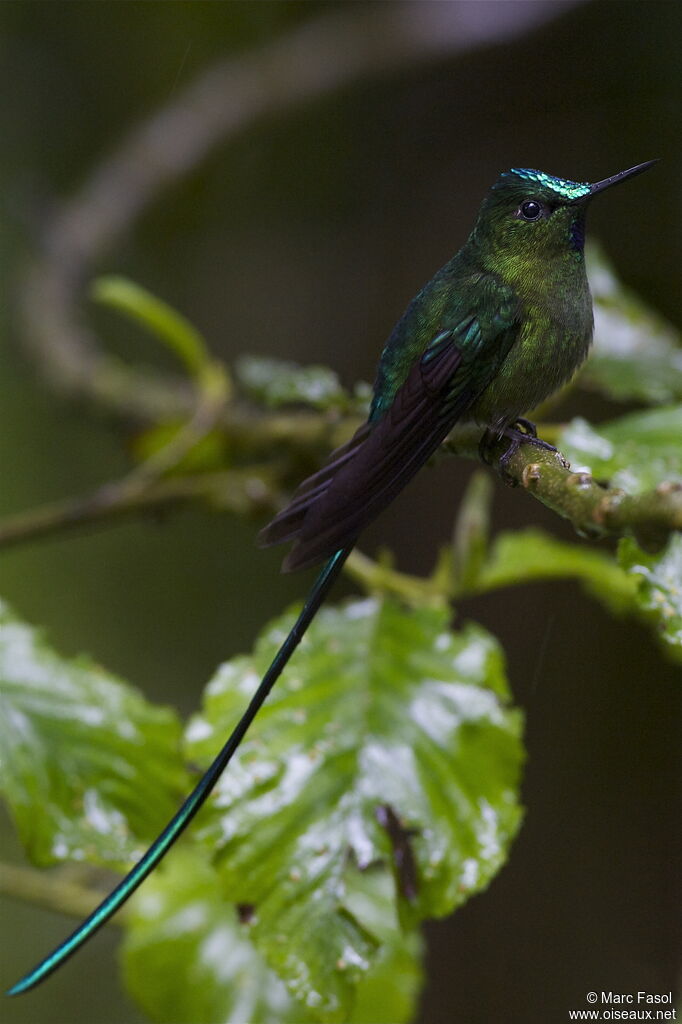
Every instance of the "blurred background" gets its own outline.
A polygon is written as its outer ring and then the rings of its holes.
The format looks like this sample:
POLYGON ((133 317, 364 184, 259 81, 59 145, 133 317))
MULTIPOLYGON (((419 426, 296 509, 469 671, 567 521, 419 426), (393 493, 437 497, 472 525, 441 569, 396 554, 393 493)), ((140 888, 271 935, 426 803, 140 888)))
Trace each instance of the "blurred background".
MULTIPOLYGON (((37 357, 17 302, 25 269, 58 202, 77 192, 135 124, 175 101, 211 64, 231 58, 242 66, 296 37, 295 61, 316 82, 327 73, 314 37, 298 30, 326 18, 325 40, 338 33, 338 61, 362 69, 334 88, 302 91, 297 102, 270 102, 151 199, 88 269, 128 275, 182 310, 205 334, 213 351, 229 362, 245 352, 331 365, 347 385, 372 378, 382 343, 410 297, 464 241, 483 193, 503 168, 533 166, 576 180, 597 180, 643 160, 662 158, 656 170, 594 205, 589 225, 630 285, 678 326, 682 321, 679 269, 682 228, 682 64, 682 6, 671 2, 307 3, 260 1, 241 3, 7 3, 0 5, 1 179, 0 516, 87 491, 126 472, 131 424, 89 401, 59 393, 43 353, 37 357)), ((429 961, 419 1020, 425 1024, 541 1024, 565 1020, 591 990, 668 992, 676 984, 680 943, 680 678, 639 625, 611 619, 571 583, 515 588, 461 605, 456 616, 481 620, 504 644, 513 693, 527 715, 526 820, 508 863, 491 886, 449 920, 428 926, 429 961)), ((253 544, 257 523, 192 507, 157 521, 128 522, 0 552, 0 593, 26 621, 45 626, 53 646, 67 656, 84 650, 154 698, 191 711, 219 660, 249 648, 263 623, 305 592, 308 578, 279 576, 280 552, 258 551, 253 544)), ((406 571, 427 572, 449 532, 471 465, 449 461, 422 475, 364 537, 366 551, 388 546, 406 571)), ((118 988, 113 959, 118 934, 111 928, 43 989, 2 1009, 7 1023, 49 1021, 136 1022, 142 1019, 118 988)), ((0 942, 3 980, 11 981, 66 932, 64 918, 4 899, 0 942)), ((135 363, 167 367, 155 344, 82 299, 83 309, 113 352, 135 363)), ((495 483, 495 528, 537 524, 572 540, 571 530, 534 502, 495 483)), ((606 419, 616 409, 577 395, 560 413, 606 419)), ((3 818, 3 858, 22 856, 3 818)))

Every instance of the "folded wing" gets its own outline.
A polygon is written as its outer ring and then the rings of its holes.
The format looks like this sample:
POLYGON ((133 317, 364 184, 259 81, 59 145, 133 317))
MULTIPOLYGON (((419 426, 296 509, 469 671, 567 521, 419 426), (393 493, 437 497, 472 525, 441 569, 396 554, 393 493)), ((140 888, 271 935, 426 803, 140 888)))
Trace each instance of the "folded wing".
POLYGON ((487 332, 475 316, 469 316, 450 331, 443 331, 414 363, 385 415, 362 426, 348 443, 334 452, 324 467, 300 485, 289 504, 258 536, 262 547, 292 540, 296 541, 283 566, 285 572, 310 566, 330 556, 340 548, 353 544, 364 527, 375 518, 410 480, 480 395, 509 349, 515 337, 509 317, 495 316, 487 332))

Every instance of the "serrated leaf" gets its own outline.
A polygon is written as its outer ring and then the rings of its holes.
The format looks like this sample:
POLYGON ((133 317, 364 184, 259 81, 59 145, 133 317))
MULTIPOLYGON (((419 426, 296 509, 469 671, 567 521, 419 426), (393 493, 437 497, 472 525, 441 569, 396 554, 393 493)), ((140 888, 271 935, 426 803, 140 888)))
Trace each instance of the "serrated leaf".
MULTIPOLYGON (((180 849, 151 877, 130 905, 122 954, 124 978, 128 991, 153 1021, 179 1020, 202 1024, 302 1024, 316 1018, 290 997, 283 983, 268 966, 252 942, 248 907, 237 908, 229 901, 219 874, 203 851, 180 849)), ((399 932, 387 937, 377 963, 359 987, 357 1000, 349 1024, 375 1024, 380 1020, 407 1024, 412 1018, 421 979, 419 960, 422 945, 417 933, 404 937, 399 932)), ((354 893, 355 907, 361 916, 372 906, 374 918, 392 898, 391 886, 378 889, 376 872, 360 876, 365 889, 354 893)))
POLYGON ((665 481, 682 482, 682 404, 670 407, 634 413, 595 428, 580 417, 570 422, 560 435, 556 444, 569 460, 574 471, 589 470, 596 478, 608 480, 613 486, 622 488, 630 494, 636 494, 653 488, 665 481))
POLYGON ((505 532, 496 537, 487 560, 474 583, 472 591, 476 593, 535 580, 575 578, 581 582, 587 591, 606 604, 609 609, 618 613, 634 609, 636 584, 615 562, 611 555, 583 545, 561 541, 536 528, 521 531, 505 532))
POLYGON ((206 856, 194 850, 181 849, 175 852, 165 865, 150 878, 132 903, 122 952, 124 977, 128 990, 151 1019, 157 1021, 183 1021, 201 1024, 302 1024, 313 1019, 290 998, 284 985, 267 966, 250 939, 248 921, 240 921, 237 909, 223 896, 220 877, 206 856))
MULTIPOLYGON (((371 867, 394 875, 398 893, 383 928, 445 914, 488 883, 503 862, 521 816, 516 796, 522 758, 519 714, 505 708, 508 693, 500 650, 488 633, 473 625, 456 634, 448 629, 448 611, 442 607, 408 611, 391 601, 365 600, 322 610, 254 725, 203 820, 203 839, 219 853, 219 871, 234 899, 255 906, 254 941, 294 995, 323 1021, 348 1020, 360 979, 368 974, 382 944, 382 927, 358 915, 349 902, 360 875, 371 867), (376 816, 381 807, 390 807, 402 829, 404 842, 414 860, 416 891, 410 902, 396 856, 396 842, 376 816)), ((223 666, 207 690, 204 715, 193 720, 188 731, 189 757, 205 764, 240 713, 291 624, 289 614, 263 632, 253 658, 239 658, 223 666)))
POLYGON ((669 403, 682 398, 682 351, 680 333, 619 282, 612 267, 599 248, 592 244, 587 251, 588 274, 594 301, 595 329, 592 353, 579 379, 581 385, 597 389, 618 400, 637 400, 649 403, 669 403))
POLYGON ((174 812, 178 798, 189 786, 179 758, 180 724, 172 710, 151 706, 142 695, 85 658, 63 660, 48 647, 40 633, 15 618, 4 603, 0 604, 0 790, 6 799, 28 853, 35 862, 44 865, 69 858, 118 867, 140 856, 146 843, 174 812))
POLYGON ((314 408, 348 407, 350 397, 342 386, 336 373, 328 367, 312 365, 304 366, 291 362, 262 357, 244 356, 236 362, 235 373, 242 390, 249 396, 271 408, 275 408, 289 404, 304 404, 314 408))
POLYGON ((654 626, 656 635, 669 653, 677 659, 682 659, 682 535, 673 534, 664 552, 655 555, 645 554, 631 538, 624 538, 619 545, 619 561, 628 574, 637 582, 637 600, 644 617, 654 626))

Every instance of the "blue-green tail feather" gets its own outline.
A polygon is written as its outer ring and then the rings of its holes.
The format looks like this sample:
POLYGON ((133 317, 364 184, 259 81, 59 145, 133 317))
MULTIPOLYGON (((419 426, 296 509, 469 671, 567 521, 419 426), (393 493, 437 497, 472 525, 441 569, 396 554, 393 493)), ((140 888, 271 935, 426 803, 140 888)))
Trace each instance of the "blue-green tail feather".
POLYGON ((351 545, 337 551, 326 563, 315 582, 295 623, 269 667, 245 712, 227 741, 197 785, 170 822, 131 871, 89 916, 80 924, 78 928, 32 970, 7 991, 7 995, 19 995, 36 986, 57 969, 83 945, 126 901, 158 864, 184 831, 202 806, 237 749, 273 686, 288 662, 338 575, 351 549, 351 545))

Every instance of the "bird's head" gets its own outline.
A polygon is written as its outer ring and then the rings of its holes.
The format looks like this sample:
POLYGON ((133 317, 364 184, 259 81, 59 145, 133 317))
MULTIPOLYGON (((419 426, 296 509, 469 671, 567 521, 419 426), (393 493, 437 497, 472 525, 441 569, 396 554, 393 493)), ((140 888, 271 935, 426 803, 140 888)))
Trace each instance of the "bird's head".
POLYGON ((606 189, 646 170, 657 162, 653 159, 593 184, 571 181, 536 170, 515 168, 503 173, 489 191, 481 206, 472 236, 481 251, 496 263, 519 260, 526 266, 534 260, 545 261, 570 254, 582 260, 586 209, 593 197, 606 189))

